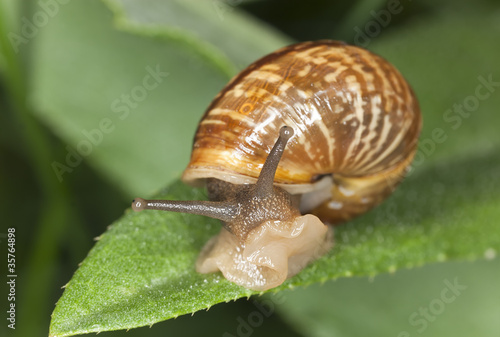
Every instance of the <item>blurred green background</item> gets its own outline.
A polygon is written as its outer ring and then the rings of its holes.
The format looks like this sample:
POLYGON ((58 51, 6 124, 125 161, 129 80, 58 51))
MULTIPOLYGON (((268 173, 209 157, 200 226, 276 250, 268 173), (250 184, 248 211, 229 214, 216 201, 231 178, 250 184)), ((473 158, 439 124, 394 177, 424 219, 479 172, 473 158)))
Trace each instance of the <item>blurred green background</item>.
MULTIPOLYGON (((6 235, 8 227, 16 227, 17 323, 15 332, 7 328, 4 317, 0 330, 4 336, 47 336, 51 312, 62 290, 95 241, 111 222, 122 215, 134 196, 148 196, 179 177, 188 160, 192 136, 199 119, 211 99, 236 72, 259 57, 294 41, 325 39, 343 40, 373 50, 395 64, 412 85, 420 100, 424 118, 423 146, 414 166, 415 171, 450 161, 458 162, 499 156, 500 56, 500 7, 497 1, 351 1, 307 1, 209 0, 205 1, 57 0, 25 1, 1 0, 0 99, 0 202, 2 255, 6 250, 6 235), (487 98, 474 100, 477 86, 491 78, 494 83, 487 98), (435 141, 434 129, 443 128, 447 141, 435 141), (457 103, 469 107, 462 113, 452 112, 457 103)), ((445 263, 378 276, 373 280, 353 278, 282 292, 278 301, 271 294, 258 299, 273 304, 270 316, 260 320, 263 315, 253 298, 215 306, 209 310, 136 330, 102 333, 106 336, 224 336, 275 335, 279 333, 294 336, 497 336, 500 329, 500 264, 498 260, 445 263), (452 301, 442 293, 456 281, 460 285, 452 301)), ((1 309, 7 308, 7 285, 2 281, 1 309)), ((498 186, 499 172, 490 173, 498 186)), ((2 271, 6 269, 6 259, 2 258, 2 271)), ((494 249, 486 257, 494 257, 494 249)))

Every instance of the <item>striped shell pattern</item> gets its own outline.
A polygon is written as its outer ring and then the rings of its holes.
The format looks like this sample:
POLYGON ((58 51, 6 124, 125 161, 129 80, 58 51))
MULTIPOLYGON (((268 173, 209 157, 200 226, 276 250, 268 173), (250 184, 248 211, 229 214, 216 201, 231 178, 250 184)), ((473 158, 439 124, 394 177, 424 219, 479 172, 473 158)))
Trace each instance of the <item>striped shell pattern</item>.
POLYGON ((275 183, 292 194, 302 194, 301 211, 316 214, 321 220, 332 224, 346 220, 365 212, 381 202, 392 192, 406 172, 415 153, 421 125, 419 105, 411 88, 396 68, 382 58, 364 49, 335 41, 303 42, 286 47, 266 56, 252 64, 235 77, 215 98, 205 113, 196 132, 191 160, 183 175, 183 181, 195 185, 207 178, 216 178, 236 184, 254 183, 282 125, 289 125, 295 130, 295 136, 291 139, 276 171, 275 183))

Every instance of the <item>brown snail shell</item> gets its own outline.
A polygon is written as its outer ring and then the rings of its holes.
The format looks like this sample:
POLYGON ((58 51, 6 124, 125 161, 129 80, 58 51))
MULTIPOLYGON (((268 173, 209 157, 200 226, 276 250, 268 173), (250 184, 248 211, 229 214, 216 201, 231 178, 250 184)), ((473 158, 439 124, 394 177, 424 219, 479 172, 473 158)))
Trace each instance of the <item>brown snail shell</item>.
POLYGON ((209 241, 198 258, 197 271, 205 273, 219 270, 231 281, 254 290, 265 290, 276 286, 302 269, 308 263, 324 254, 331 246, 331 232, 325 224, 336 224, 363 213, 382 202, 394 189, 404 176, 414 156, 421 127, 421 117, 418 102, 411 88, 399 72, 384 59, 364 49, 335 41, 317 41, 300 43, 283 48, 260 59, 235 76, 215 98, 200 121, 194 140, 191 160, 183 175, 185 182, 196 186, 206 182, 211 202, 177 202, 136 199, 132 205, 135 210, 158 209, 207 215, 221 220, 224 226, 219 235, 209 241))
POLYGON ((256 61, 232 79, 215 98, 202 118, 195 136, 191 160, 183 175, 184 182, 196 185, 200 179, 215 178, 237 184, 254 183, 282 125, 288 125, 295 130, 296 135, 288 144, 275 175, 275 183, 293 194, 307 194, 301 200, 301 210, 318 215, 320 219, 331 224, 347 220, 365 212, 381 202, 391 193, 403 177, 414 156, 421 127, 421 117, 418 102, 410 86, 395 67, 382 58, 364 49, 335 41, 317 41, 300 43, 283 48, 256 61), (329 177, 331 182, 322 184, 317 182, 329 177))

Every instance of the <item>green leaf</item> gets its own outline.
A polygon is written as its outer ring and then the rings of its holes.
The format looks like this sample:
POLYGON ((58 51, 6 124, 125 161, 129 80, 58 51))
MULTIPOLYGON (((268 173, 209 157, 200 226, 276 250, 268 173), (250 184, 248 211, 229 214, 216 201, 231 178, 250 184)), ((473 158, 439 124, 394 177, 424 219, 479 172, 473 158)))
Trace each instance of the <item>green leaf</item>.
MULTIPOLYGON (((248 55, 254 58, 285 44, 286 40, 281 40, 271 33, 263 35, 263 29, 249 29, 257 25, 247 18, 240 23, 238 30, 246 31, 252 39, 241 38, 238 44, 232 42, 227 46, 239 51, 238 55, 201 41, 201 37, 187 39, 189 26, 174 36, 172 27, 164 24, 153 29, 138 23, 128 23, 123 15, 118 20, 120 27, 126 27, 128 31, 117 30, 112 24, 114 16, 100 1, 73 1, 60 7, 58 14, 51 19, 50 24, 42 28, 32 42, 31 103, 38 117, 53 130, 55 134, 68 143, 66 161, 53 162, 54 173, 61 181, 78 169, 81 159, 85 160, 129 195, 149 194, 177 178, 189 159, 191 141, 197 123, 211 100, 229 79, 235 67, 226 54, 239 63, 248 61, 248 55), (256 44, 257 35, 261 45, 256 44)), ((137 19, 147 15, 146 10, 162 17, 175 3, 158 1, 156 5, 133 7, 126 7, 126 14, 137 19)), ((189 11, 185 9, 175 14, 178 20, 192 22, 189 11)), ((222 30, 238 14, 234 9, 220 25, 222 30)))
MULTIPOLYGON (((194 263, 202 245, 221 227, 217 222, 203 217, 153 211, 138 213, 128 211, 122 218, 113 224, 94 247, 69 283, 53 314, 51 325, 51 335, 60 336, 129 328, 152 324, 163 320, 209 307, 214 304, 250 295, 255 293, 230 283, 219 274, 202 275, 195 272, 194 263)), ((309 266, 299 274, 273 291, 347 276, 363 276, 452 259, 472 259, 485 256, 492 257, 500 250, 500 231, 497 223, 490 220, 499 218, 500 160, 497 149, 462 161, 434 167, 408 179, 390 200, 373 212, 335 230, 336 244, 330 253, 309 266)), ((162 198, 201 199, 204 193, 177 183, 157 196, 162 198)))
POLYGON ((105 0, 118 15, 117 22, 119 27, 142 34, 161 34, 191 45, 200 52, 211 54, 213 58, 219 58, 226 63, 228 58, 239 70, 263 55, 271 52, 285 43, 292 43, 290 39, 281 34, 237 9, 237 2, 232 3, 221 0, 208 1, 186 0, 176 0, 166 1, 150 0, 138 2, 131 0, 105 0))
POLYGON ((341 336, 384 336, 405 337, 422 335, 439 337, 450 336, 494 336, 500 329, 500 323, 498 319, 500 315, 498 278, 500 278, 500 258, 493 261, 484 261, 434 264, 410 270, 401 270, 394 274, 381 274, 373 279, 365 278, 357 278, 341 279, 321 285, 313 285, 304 290, 282 293, 282 305, 276 307, 281 317, 305 336, 314 337, 341 336))
MULTIPOLYGON (((221 301, 240 298, 242 294, 251 295, 250 291, 242 289, 225 281, 219 274, 203 275, 194 272, 194 262, 201 247, 210 236, 216 233, 220 226, 216 221, 202 217, 171 213, 167 214, 156 212, 135 213, 128 210, 122 219, 114 223, 105 234, 100 237, 99 241, 82 264, 73 278, 66 286, 64 298, 60 301, 53 314, 51 334, 55 336, 129 328, 152 324, 162 320, 208 307, 221 301)), ((190 189, 178 181, 159 195, 163 197, 187 199, 203 199, 203 191, 190 189)))

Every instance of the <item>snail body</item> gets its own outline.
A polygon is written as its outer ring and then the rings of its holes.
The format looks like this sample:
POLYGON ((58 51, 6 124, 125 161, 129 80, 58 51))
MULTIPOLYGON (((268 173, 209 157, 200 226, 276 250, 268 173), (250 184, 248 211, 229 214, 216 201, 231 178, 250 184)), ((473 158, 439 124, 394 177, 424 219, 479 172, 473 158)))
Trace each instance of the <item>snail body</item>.
POLYGON ((207 243, 197 262, 197 270, 203 272, 222 271, 226 278, 249 289, 262 290, 274 287, 299 271, 312 260, 324 254, 331 247, 331 232, 325 224, 336 224, 350 219, 369 210, 384 200, 402 179, 414 156, 421 127, 420 110, 413 91, 398 71, 384 59, 364 49, 334 41, 317 41, 300 43, 283 48, 258 60, 232 79, 214 99, 202 118, 195 135, 191 160, 183 174, 183 181, 196 186, 206 184, 210 201, 193 202, 197 206, 171 206, 177 202, 134 200, 133 209, 148 208, 202 214, 220 219, 224 225, 220 234, 207 243))

